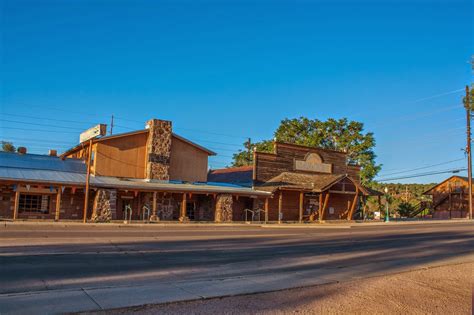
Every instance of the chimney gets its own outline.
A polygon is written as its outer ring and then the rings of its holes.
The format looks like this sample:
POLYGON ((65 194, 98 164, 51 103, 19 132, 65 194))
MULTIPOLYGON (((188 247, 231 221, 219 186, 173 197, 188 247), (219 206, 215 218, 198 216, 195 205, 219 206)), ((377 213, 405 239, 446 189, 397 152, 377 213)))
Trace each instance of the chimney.
POLYGON ((21 154, 26 154, 27 152, 27 148, 25 147, 18 147, 17 150, 18 153, 21 154))
POLYGON ((147 141, 147 151, 146 178, 150 180, 162 180, 166 181, 169 180, 169 172, 171 153, 172 129, 172 125, 171 121, 167 121, 155 119, 151 119, 146 123, 146 127, 149 131, 149 135, 147 141))
POLYGON ((50 156, 56 157, 57 155, 57 150, 50 149, 48 155, 49 153, 49 157, 50 156))

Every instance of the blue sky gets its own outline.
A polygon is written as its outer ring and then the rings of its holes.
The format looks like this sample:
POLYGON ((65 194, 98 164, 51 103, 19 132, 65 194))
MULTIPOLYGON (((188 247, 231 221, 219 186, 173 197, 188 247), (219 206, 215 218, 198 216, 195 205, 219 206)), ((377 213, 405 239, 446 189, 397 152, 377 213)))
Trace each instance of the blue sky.
MULTIPOLYGON (((474 9, 472 1, 450 0, 348 1, 40 1, 0 0, 0 70, 0 138, 29 147, 32 153, 46 153, 48 148, 56 148, 61 151, 77 143, 79 132, 96 123, 109 123, 111 114, 116 115, 116 133, 142 128, 146 120, 152 117, 173 120, 175 132, 219 152, 219 156, 211 159, 211 167, 225 167, 233 153, 248 136, 254 141, 271 138, 281 119, 303 116, 321 119, 346 117, 363 122, 367 131, 375 132, 377 161, 385 166, 382 175, 464 158, 464 114, 460 102, 463 87, 472 81, 472 72, 468 63, 474 51, 474 9)), ((400 182, 430 182, 440 180, 448 174, 403 180, 400 182)), ((412 173, 453 168, 465 165, 463 160, 412 173)))

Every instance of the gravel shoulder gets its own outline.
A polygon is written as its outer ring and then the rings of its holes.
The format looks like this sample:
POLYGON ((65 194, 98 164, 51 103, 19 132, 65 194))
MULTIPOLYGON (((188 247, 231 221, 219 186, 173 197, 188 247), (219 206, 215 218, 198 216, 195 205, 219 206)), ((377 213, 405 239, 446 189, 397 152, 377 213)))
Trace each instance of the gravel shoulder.
POLYGON ((89 314, 264 314, 416 314, 471 314, 472 310, 474 276, 474 263, 459 264, 412 271, 398 274, 311 287, 287 290, 275 292, 186 302, 173 303, 160 305, 151 305, 134 308, 112 310, 89 314))

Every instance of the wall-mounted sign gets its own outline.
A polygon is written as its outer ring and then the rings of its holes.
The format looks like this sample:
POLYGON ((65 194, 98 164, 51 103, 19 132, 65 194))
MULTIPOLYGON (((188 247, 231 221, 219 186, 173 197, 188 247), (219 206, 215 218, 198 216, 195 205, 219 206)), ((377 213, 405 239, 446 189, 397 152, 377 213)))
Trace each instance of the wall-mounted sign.
POLYGON ((80 134, 80 143, 84 142, 97 137, 100 136, 104 136, 106 133, 106 125, 104 124, 99 124, 87 130, 80 134))
POLYGON ((323 163, 321 158, 318 154, 314 153, 311 153, 306 156, 304 160, 296 160, 295 158, 295 170, 308 172, 325 173, 332 173, 332 164, 327 164, 323 163))

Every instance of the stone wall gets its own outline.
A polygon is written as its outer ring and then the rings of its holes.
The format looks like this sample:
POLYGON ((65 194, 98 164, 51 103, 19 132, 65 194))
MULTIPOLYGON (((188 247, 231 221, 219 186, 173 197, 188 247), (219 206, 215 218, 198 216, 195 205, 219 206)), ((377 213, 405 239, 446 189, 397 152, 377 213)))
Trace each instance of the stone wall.
POLYGON ((112 190, 98 189, 94 199, 92 217, 92 221, 97 222, 108 222, 112 220, 115 216, 116 210, 116 191, 112 190))
POLYGON ((165 180, 169 180, 169 173, 171 154, 172 128, 172 122, 154 119, 147 122, 147 126, 149 130, 149 136, 147 140, 147 152, 146 175, 146 179, 165 180))
POLYGON ((233 200, 232 195, 228 194, 221 194, 217 196, 215 214, 215 222, 232 222, 233 214, 233 200))
POLYGON ((13 216, 15 193, 13 189, 12 185, 1 185, 0 188, 0 218, 12 218, 13 216))

